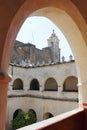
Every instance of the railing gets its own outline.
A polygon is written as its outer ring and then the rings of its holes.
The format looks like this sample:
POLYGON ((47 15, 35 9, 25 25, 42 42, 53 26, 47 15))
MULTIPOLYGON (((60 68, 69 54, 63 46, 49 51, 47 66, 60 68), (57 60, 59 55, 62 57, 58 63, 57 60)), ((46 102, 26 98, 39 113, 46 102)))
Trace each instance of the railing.
POLYGON ((84 114, 85 116, 84 112, 85 113, 83 108, 78 108, 73 110, 69 112, 67 112, 65 113, 54 117, 40 122, 36 123, 32 125, 27 126, 19 129, 17 130, 85 130, 85 118, 84 114))

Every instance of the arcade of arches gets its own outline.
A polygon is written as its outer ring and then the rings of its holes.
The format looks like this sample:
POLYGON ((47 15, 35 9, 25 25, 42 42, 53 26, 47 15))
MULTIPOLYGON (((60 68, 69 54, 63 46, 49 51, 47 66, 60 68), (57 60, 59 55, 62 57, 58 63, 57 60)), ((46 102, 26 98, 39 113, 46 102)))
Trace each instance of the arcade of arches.
MULTIPOLYGON (((23 110, 19 109, 17 109, 13 114, 13 119, 14 119, 19 115, 23 113, 23 110)), ((36 114, 35 115, 35 117, 37 117, 36 113, 33 109, 29 109, 28 113, 36 114)))
MULTIPOLYGON (((18 109, 13 113, 13 119, 14 119, 19 115, 24 112, 22 111, 24 110, 18 109)), ((53 117, 53 114, 52 114, 48 112, 43 115, 43 119, 47 119, 53 117)), ((37 114, 36 113, 33 109, 29 109, 28 113, 32 113, 36 115, 35 116, 37 119, 37 114)))
MULTIPOLYGON (((78 81, 76 77, 75 76, 71 76, 66 79, 65 80, 63 86, 63 91, 78 91, 78 86, 77 88, 78 81)), ((44 90, 47 91, 58 91, 58 85, 55 79, 53 78, 48 78, 45 83, 44 90)), ((13 81, 13 85, 12 89, 15 90, 23 90, 23 81, 20 79, 16 79, 13 81)), ((30 90, 40 90, 40 89, 39 86, 40 88, 39 84, 40 84, 37 79, 33 79, 30 84, 30 90)))
POLYGON ((77 89, 77 75, 76 70, 75 61, 70 61, 66 62, 61 62, 61 64, 57 63, 57 64, 46 65, 31 67, 30 66, 26 68, 27 67, 16 65, 10 64, 9 69, 9 71, 10 75, 13 71, 13 79, 10 83, 8 89, 8 93, 7 112, 7 118, 8 116, 6 123, 8 125, 8 129, 12 127, 11 122, 12 118, 13 120, 13 115, 17 115, 20 111, 15 112, 17 111, 15 110, 20 110, 20 109, 25 112, 27 112, 29 111, 27 110, 32 108, 36 113, 37 117, 37 121, 42 121, 51 117, 56 117, 54 116, 59 115, 65 112, 70 111, 78 107, 78 92, 76 91, 77 89), (54 108, 55 104, 56 106, 54 110, 54 108), (61 70, 61 74, 60 76, 60 72, 61 70), (13 113, 17 112, 16 113, 16 114, 13 113), (13 66, 13 70, 12 68, 13 66), (73 83, 72 81, 73 79, 73 83), (15 103, 15 107, 14 105, 15 103))
POLYGON ((76 64, 77 68, 79 83, 79 92, 80 104, 82 107, 82 104, 87 107, 87 62, 86 58, 87 54, 87 7, 86 9, 87 2, 86 0, 82 1, 83 0, 60 0, 62 1, 56 0, 44 0, 42 3, 42 0, 37 0, 38 5, 37 3, 36 5, 36 0, 20 0, 22 1, 14 0, 9 0, 9 2, 4 0, 0 0, 0 18, 1 16, 0 25, 0 73, 0 104, 0 130, 5 130, 6 109, 7 95, 7 86, 11 79, 8 75, 7 72, 9 66, 9 62, 12 51, 13 45, 17 34, 20 28, 24 21, 29 15, 33 15, 42 16, 46 17, 53 21, 61 30, 64 34, 69 42, 76 60, 76 64), (3 100, 4 98, 4 102, 3 104, 3 100))

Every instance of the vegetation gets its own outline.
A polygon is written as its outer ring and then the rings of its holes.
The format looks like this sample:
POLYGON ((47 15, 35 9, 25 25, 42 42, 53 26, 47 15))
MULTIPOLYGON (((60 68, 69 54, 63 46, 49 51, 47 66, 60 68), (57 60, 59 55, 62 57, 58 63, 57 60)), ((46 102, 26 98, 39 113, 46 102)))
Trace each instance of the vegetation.
POLYGON ((35 114, 30 112, 31 113, 23 113, 19 114, 15 117, 16 118, 12 120, 12 124, 13 130, 15 130, 22 127, 32 124, 36 122, 36 115, 35 114))

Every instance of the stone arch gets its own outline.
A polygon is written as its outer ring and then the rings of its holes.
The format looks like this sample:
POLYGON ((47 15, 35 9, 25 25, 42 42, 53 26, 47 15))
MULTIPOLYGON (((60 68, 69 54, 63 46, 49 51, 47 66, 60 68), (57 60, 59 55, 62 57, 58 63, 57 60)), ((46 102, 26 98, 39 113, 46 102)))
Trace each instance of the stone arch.
POLYGON ((44 120, 47 119, 54 117, 52 113, 48 112, 44 114, 43 117, 44 120))
POLYGON ((33 79, 30 84, 30 90, 40 90, 40 88, 39 81, 37 79, 33 79))
POLYGON ((29 109, 28 113, 34 114, 34 115, 36 119, 37 122, 37 115, 35 111, 36 110, 30 109, 29 109))
POLYGON ((23 83, 21 79, 19 78, 18 78, 14 80, 13 85, 13 90, 23 90, 23 83))
MULTIPOLYGON (((60 24, 59 26, 64 33, 68 40, 72 46, 74 54, 74 56, 76 60, 77 70, 79 78, 79 85, 81 85, 80 90, 83 90, 79 93, 83 93, 83 96, 78 96, 83 99, 81 99, 83 103, 87 103, 87 96, 86 92, 87 88, 87 82, 86 84, 87 78, 87 71, 85 71, 87 68, 87 62, 86 58, 87 54, 87 49, 86 45, 87 41, 87 25, 85 22, 85 18, 86 20, 85 14, 86 14, 84 9, 85 3, 81 7, 81 1, 78 5, 78 2, 75 3, 77 3, 77 7, 74 6, 73 4, 73 0, 72 1, 68 0, 60 0, 62 1, 56 0, 45 0, 42 2, 41 0, 37 0, 37 4, 38 3, 37 5, 35 0, 34 0, 30 2, 29 0, 13 1, 10 0, 8 4, 8 1, 2 1, 0 12, 2 12, 3 15, 1 15, 1 25, 0 23, 1 30, 0 41, 1 39, 0 49, 1 47, 0 54, 0 63, 1 81, 1 96, 0 100, 1 104, 1 110, 0 108, 1 113, 5 113, 6 108, 6 100, 3 105, 3 98, 7 99, 6 91, 7 93, 7 89, 4 89, 7 87, 9 80, 7 79, 8 77, 7 72, 9 64, 11 54, 14 42, 18 31, 25 19, 33 12, 41 8, 50 7, 58 8, 62 10, 72 17, 73 21, 71 22, 67 21, 64 19, 60 20, 59 17, 56 17, 58 13, 55 12, 54 11, 52 16, 51 13, 49 10, 45 10, 44 15, 47 13, 49 13, 48 17, 57 23, 57 21, 61 23, 60 24), (80 10, 84 17, 84 20, 78 9, 77 8, 80 8, 80 10), (3 86, 2 80, 5 82, 3 86), (72 30, 70 33, 70 29, 72 30), (74 25, 76 26, 71 26, 74 25), (84 86, 83 88, 81 87, 84 86)), ((2 126, 4 129, 3 124, 1 120, 4 120, 5 123, 5 114, 1 114, 0 122, 2 123, 2 126)), ((62 16, 60 12, 59 14, 60 18, 62 16)))
POLYGON ((15 110, 15 112, 13 114, 13 119, 15 119, 18 115, 23 113, 24 112, 20 109, 19 109, 15 110))
MULTIPOLYGON (((8 34, 6 39, 6 43, 10 43, 13 42, 16 37, 18 31, 21 26, 26 18, 30 15, 44 16, 48 18, 54 22, 58 27, 59 25, 59 27, 67 38, 69 42, 72 46, 74 52, 76 52, 76 50, 77 46, 76 44, 81 43, 79 42, 82 41, 83 45, 85 45, 84 43, 84 39, 83 39, 81 34, 80 32, 81 30, 84 35, 82 36, 85 37, 85 41, 87 39, 86 36, 85 32, 86 26, 85 28, 85 23, 80 13, 76 8, 71 1, 67 0, 67 5, 66 3, 65 5, 63 0, 59 1, 53 0, 55 1, 49 0, 48 1, 44 0, 43 4, 40 0, 38 0, 39 5, 38 3, 38 6, 35 2, 37 1, 33 1, 33 2, 31 5, 28 0, 25 0, 27 1, 21 4, 21 8, 17 11, 17 13, 12 21, 12 23, 9 29, 8 34), (81 36, 78 37, 80 38, 82 38, 78 40, 78 43, 75 37, 76 36, 75 34, 76 33, 81 36), (74 26, 74 28, 75 29, 70 32, 69 30, 74 26), (83 26, 82 27, 81 25, 81 21, 82 23, 83 26), (20 18, 21 14, 22 16, 20 20, 20 18), (83 33, 83 28, 84 26, 84 31, 83 33), (71 33, 69 35, 68 31, 69 32, 71 33), (75 12, 75 16, 74 14, 73 12, 75 12), (78 14, 78 18, 77 20, 77 16, 78 14), (15 33, 10 33, 13 32, 14 30, 14 32, 15 33), (73 31, 76 32, 74 33, 73 34, 73 31), (12 40, 9 40, 11 39, 12 37, 12 40), (76 49, 75 47, 74 47, 75 46, 76 46, 76 49), (77 28, 79 27, 79 29, 77 28), (15 32, 14 29, 15 30, 16 30, 15 32), (9 38, 10 35, 10 39, 9 38), (72 44, 74 44, 76 45, 74 45, 72 44), (78 27, 77 26, 78 24, 78 27)), ((78 59, 79 55, 78 53, 74 53, 75 58, 78 59)), ((7 60, 6 61, 6 63, 8 63, 7 60)), ((11 43, 10 45, 12 46, 11 43)), ((9 58, 5 58, 7 59, 9 58)), ((9 51, 10 53, 10 50, 9 51)), ((5 65, 5 62, 4 63, 5 65)))
POLYGON ((77 77, 73 76, 70 76, 66 78, 63 84, 63 91, 76 91, 77 93, 78 90, 78 86, 77 88, 78 81, 77 77))
MULTIPOLYGON (((63 0, 59 1, 55 0, 54 1, 50 0, 44 0, 43 4, 40 0, 37 1, 38 3, 37 5, 35 0, 30 5, 30 1, 26 0, 26 1, 21 4, 20 2, 20 8, 16 11, 17 13, 11 16, 16 16, 10 18, 10 23, 12 23, 7 25, 8 29, 7 33, 8 32, 5 38, 5 45, 4 50, 2 56, 3 54, 1 65, 2 71, 3 71, 7 70, 9 62, 10 54, 11 56, 11 51, 13 47, 14 41, 19 30, 25 19, 29 16, 43 16, 48 18, 52 21, 58 26, 65 36, 70 44, 70 46, 73 52, 74 56, 76 60, 77 70, 78 76, 78 80, 80 85, 85 84, 87 79, 85 75, 87 75, 86 67, 87 65, 87 60, 85 59, 85 55, 87 55, 86 43, 87 41, 87 35, 86 37, 87 28, 86 24, 80 12, 79 11, 71 1, 67 0, 66 5, 65 2, 63 0), (7 50, 8 42, 10 46, 7 50), (6 60, 4 60, 4 56, 6 56, 6 60), (22 16, 21 18, 19 17, 22 16), (7 52, 6 54, 4 53, 7 52), (10 25, 10 28, 9 26, 10 25), (84 26, 81 26, 82 25, 84 26), (82 51, 79 51, 80 50, 82 51)), ((83 96, 79 96, 80 98, 83 96)), ((83 100, 81 99, 80 99, 81 101, 83 100)), ((79 89, 81 90, 80 87, 79 89)), ((81 94, 82 90, 80 93, 81 94)), ((2 43, 3 45, 3 42, 2 43)))
POLYGON ((52 78, 48 78, 45 83, 45 87, 44 87, 46 91, 57 91, 58 89, 58 85, 55 79, 51 77, 52 78))

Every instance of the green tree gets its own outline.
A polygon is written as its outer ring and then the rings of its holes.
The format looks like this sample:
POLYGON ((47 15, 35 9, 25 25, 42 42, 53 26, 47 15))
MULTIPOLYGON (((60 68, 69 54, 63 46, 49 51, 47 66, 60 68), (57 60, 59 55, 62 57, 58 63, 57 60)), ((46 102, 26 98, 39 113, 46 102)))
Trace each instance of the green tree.
POLYGON ((17 115, 15 119, 12 120, 12 124, 13 130, 15 130, 22 127, 32 124, 36 122, 36 115, 33 113, 22 113, 18 115, 17 115))

